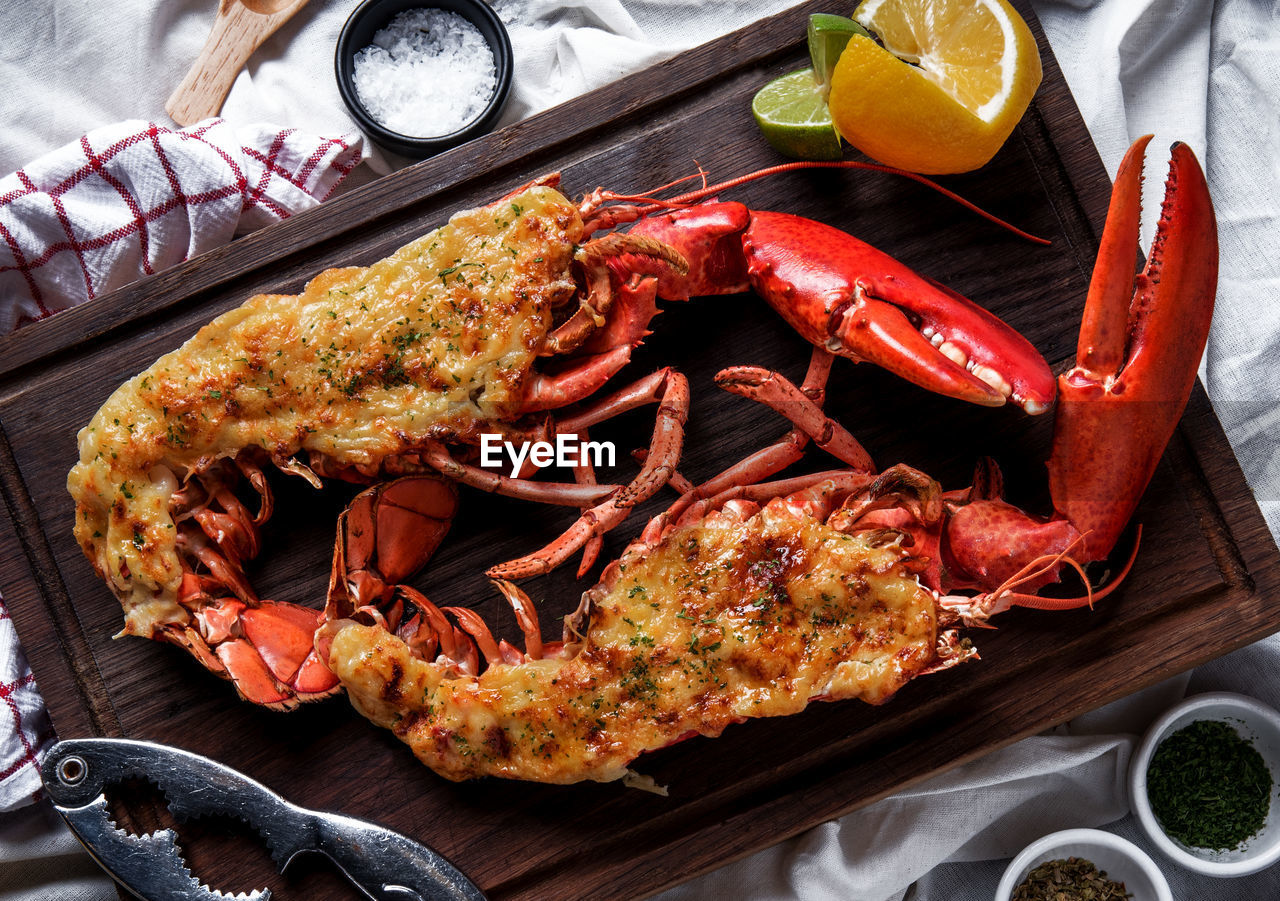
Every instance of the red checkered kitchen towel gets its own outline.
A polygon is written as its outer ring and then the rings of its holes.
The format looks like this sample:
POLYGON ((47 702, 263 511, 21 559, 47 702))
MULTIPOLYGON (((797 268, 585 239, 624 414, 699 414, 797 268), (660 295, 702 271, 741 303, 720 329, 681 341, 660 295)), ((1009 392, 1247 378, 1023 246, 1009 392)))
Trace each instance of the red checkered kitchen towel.
MULTIPOLYGON (((236 236, 285 218, 326 199, 363 157, 360 135, 324 138, 269 126, 234 126, 218 118, 181 130, 136 120, 102 127, 0 180, 0 335, 8 333, 226 243, 236 236)), ((0 597, 0 812, 34 801, 39 790, 38 757, 53 737, 47 714, 4 604, 0 597)))

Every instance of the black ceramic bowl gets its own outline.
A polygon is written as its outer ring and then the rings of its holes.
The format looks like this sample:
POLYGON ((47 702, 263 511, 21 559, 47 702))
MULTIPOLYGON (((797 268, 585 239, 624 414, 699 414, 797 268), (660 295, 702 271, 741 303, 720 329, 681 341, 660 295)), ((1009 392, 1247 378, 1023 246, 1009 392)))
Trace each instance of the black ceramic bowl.
POLYGON ((375 142, 386 149, 405 156, 423 158, 458 145, 488 132, 500 116, 509 95, 513 69, 513 57, 510 39, 501 21, 489 6, 480 0, 365 0, 350 16, 343 27, 337 42, 335 65, 338 86, 344 101, 362 130, 375 142), (376 121, 361 104, 354 86, 353 74, 355 53, 372 43, 373 35, 402 11, 420 8, 437 9, 457 13, 475 25, 493 51, 496 67, 496 87, 489 104, 479 116, 461 129, 449 134, 429 137, 408 136, 390 130, 376 121))

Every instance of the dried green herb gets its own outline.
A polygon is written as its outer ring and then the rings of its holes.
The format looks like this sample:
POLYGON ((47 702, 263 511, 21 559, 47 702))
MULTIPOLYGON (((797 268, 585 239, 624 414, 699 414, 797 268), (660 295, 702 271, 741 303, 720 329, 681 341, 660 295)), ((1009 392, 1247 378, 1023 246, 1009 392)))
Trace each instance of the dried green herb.
POLYGON ((1014 891, 1011 901, 1121 901, 1132 897, 1132 893, 1126 891, 1124 884, 1107 878, 1105 872, 1100 872, 1092 861, 1075 857, 1044 862, 1030 871, 1025 879, 1014 891))
POLYGON ((1216 850, 1234 850, 1263 827, 1269 812, 1273 781, 1269 768, 1251 742, 1241 737, 1231 725, 1220 721, 1199 720, 1175 732, 1158 747, 1147 770, 1147 790, 1153 811, 1165 833, 1188 846, 1216 850))

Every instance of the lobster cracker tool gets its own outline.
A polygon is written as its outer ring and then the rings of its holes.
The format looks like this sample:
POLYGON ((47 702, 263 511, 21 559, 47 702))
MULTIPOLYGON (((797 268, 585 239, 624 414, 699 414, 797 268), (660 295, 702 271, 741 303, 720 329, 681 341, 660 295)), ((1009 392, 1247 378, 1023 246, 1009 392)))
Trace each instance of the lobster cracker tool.
MULTIPOLYGON (((145 741, 100 738, 60 741, 50 751, 42 767, 43 782, 54 805, 89 852, 110 875, 133 894, 148 901, 229 901, 233 897, 202 885, 187 869, 170 828, 139 837, 118 829, 110 819, 104 789, 133 777, 143 778, 163 790, 171 813, 180 821, 207 816, 233 816, 248 824, 263 838, 281 872, 300 854, 314 851, 327 856, 365 896, 376 901, 485 901, 482 892, 440 854, 390 829, 351 817, 301 808, 233 769, 193 753, 145 741)), ((234 896, 245 901, 265 901, 272 896, 268 888, 234 896)))

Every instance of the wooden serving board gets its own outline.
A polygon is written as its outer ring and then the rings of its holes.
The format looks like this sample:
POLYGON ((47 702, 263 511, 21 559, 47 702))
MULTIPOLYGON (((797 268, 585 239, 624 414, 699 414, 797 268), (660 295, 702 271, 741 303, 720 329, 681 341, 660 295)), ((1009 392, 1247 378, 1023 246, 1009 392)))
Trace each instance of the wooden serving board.
MULTIPOLYGON (((887 705, 821 704, 787 720, 754 721, 650 755, 637 765, 671 790, 666 799, 615 785, 546 786, 493 780, 459 786, 437 778, 392 737, 361 720, 340 698, 284 716, 252 708, 174 647, 137 639, 113 640, 121 610, 75 545, 65 476, 77 457, 75 434, 116 386, 212 318, 258 292, 294 292, 324 267, 371 263, 461 209, 486 202, 537 174, 560 169, 567 191, 647 189, 703 168, 719 179, 777 162, 748 114, 751 96, 767 80, 808 63, 803 40, 808 14, 830 7, 817 0, 392 176, 139 284, 0 339, 0 479, 8 521, 0 533, 0 582, 60 736, 124 736, 173 743, 238 767, 299 803, 377 820, 429 844, 451 858, 495 899, 643 897, 1280 629, 1280 558, 1206 398, 1199 388, 1139 511, 1147 539, 1127 585, 1096 608, 1060 615, 1018 610, 975 637, 983 660, 911 683, 887 705)), ((1110 184, 1029 4, 1017 2, 1039 39, 1046 77, 1033 106, 999 156, 980 172, 945 181, 974 202, 1054 241, 1048 249, 1027 244, 911 181, 876 174, 814 171, 778 176, 731 192, 749 205, 801 213, 843 227, 987 306, 1029 337, 1058 371, 1069 363, 1110 184)), ((975 459, 987 453, 1002 461, 1013 501, 1047 512, 1043 475, 1053 423, 1009 409, 984 410, 928 394, 870 367, 841 363, 832 376, 828 409, 857 433, 882 465, 907 461, 954 487, 967 484, 975 459)), ((809 351, 759 299, 734 296, 669 305, 628 372, 634 378, 669 363, 689 374, 695 396, 682 470, 699 481, 786 431, 773 413, 713 388, 712 375, 726 364, 758 363, 801 378, 809 351)), ((453 533, 417 585, 439 602, 474 606, 505 635, 517 635, 512 617, 480 574, 486 566, 541 546, 575 514, 468 492, 453 533)), ((251 575, 265 595, 319 605, 325 593, 335 517, 354 490, 344 485, 317 494, 295 479, 281 480, 266 553, 251 575)), ((200 879, 232 892, 268 884, 283 898, 353 898, 343 881, 320 866, 281 878, 250 838, 216 825, 185 827, 188 858, 200 879)), ((586 587, 567 568, 526 586, 544 610, 548 635, 586 587)), ((626 450, 646 445, 652 411, 638 411, 592 433, 626 450)), ((120 798, 122 821, 146 828, 161 818, 152 793, 137 786, 120 798)), ((603 556, 610 559, 671 496, 664 493, 608 538, 603 556)))

